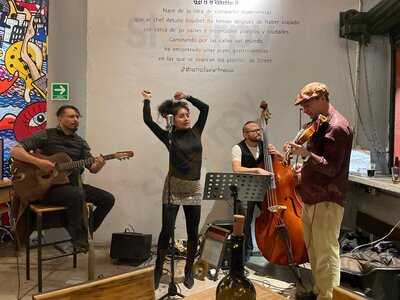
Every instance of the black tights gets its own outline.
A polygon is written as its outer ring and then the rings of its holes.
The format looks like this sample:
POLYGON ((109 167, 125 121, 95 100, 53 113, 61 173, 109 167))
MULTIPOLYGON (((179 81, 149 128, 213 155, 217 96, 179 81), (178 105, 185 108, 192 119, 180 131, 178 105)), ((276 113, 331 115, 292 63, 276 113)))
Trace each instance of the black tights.
MULTIPOLYGON (((163 204, 162 209, 162 227, 161 232, 159 236, 158 243, 158 250, 164 250, 168 249, 170 239, 173 231, 175 227, 176 217, 179 209, 179 205, 173 205, 163 204)), ((183 205, 184 212, 186 221, 186 227, 188 239, 188 243, 196 244, 198 237, 198 229, 200 220, 201 206, 199 205, 183 205)))

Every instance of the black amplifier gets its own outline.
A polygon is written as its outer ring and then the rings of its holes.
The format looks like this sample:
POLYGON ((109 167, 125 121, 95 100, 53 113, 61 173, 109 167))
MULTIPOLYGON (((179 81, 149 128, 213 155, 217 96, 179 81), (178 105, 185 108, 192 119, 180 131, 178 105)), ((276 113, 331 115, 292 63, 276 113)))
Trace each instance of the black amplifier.
POLYGON ((139 264, 145 261, 151 257, 151 252, 152 234, 144 234, 133 232, 123 232, 121 233, 113 233, 112 237, 110 253, 110 257, 113 259, 117 259, 121 261, 126 261, 133 264, 139 264))

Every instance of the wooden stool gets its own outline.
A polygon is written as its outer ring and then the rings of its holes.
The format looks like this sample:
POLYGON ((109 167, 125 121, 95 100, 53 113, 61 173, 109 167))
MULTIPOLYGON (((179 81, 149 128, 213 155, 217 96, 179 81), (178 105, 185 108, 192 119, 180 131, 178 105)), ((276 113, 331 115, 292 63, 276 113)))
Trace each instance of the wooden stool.
MULTIPOLYGON (((66 227, 67 219, 65 214, 67 207, 42 204, 30 204, 27 214, 26 256, 26 279, 30 281, 30 250, 36 248, 37 248, 38 287, 38 291, 42 292, 43 283, 42 280, 42 262, 67 256, 73 256, 73 267, 77 268, 77 252, 74 246, 72 252, 44 258, 42 256, 42 248, 48 246, 54 246, 62 243, 71 242, 71 239, 61 240, 49 243, 43 243, 42 239, 43 237, 42 230, 54 228, 66 227), (30 246, 30 234, 36 229, 38 243, 34 246, 30 246), (35 222, 35 227, 30 225, 35 222), (36 217, 31 219, 32 214, 36 217)), ((88 211, 88 216, 92 216, 92 205, 91 203, 87 205, 88 211)), ((91 224, 89 227, 89 236, 92 237, 91 224)))

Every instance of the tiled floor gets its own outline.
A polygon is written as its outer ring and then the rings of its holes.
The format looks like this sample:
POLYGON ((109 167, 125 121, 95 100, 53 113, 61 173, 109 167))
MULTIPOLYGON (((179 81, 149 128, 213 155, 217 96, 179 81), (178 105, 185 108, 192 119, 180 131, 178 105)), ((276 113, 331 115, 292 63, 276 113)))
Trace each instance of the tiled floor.
MULTIPOLYGON (((31 295, 37 293, 36 258, 35 251, 31 251, 31 280, 25 280, 25 256, 23 250, 19 255, 17 265, 17 258, 11 249, 6 249, 0 245, 0 300, 10 300, 21 299, 32 299, 31 295)), ((47 291, 86 281, 87 279, 87 254, 80 254, 78 257, 78 269, 72 268, 72 257, 66 257, 55 260, 49 261, 44 264, 43 277, 43 285, 44 291, 47 291)), ((274 279, 271 277, 278 278, 281 271, 275 271, 275 276, 264 276, 271 271, 263 257, 255 257, 250 259, 248 266, 249 277, 258 282, 260 281, 272 289, 285 295, 289 295, 294 291, 287 282, 274 279)), ((109 249, 105 247, 96 247, 95 253, 96 257, 96 276, 109 276, 127 272, 133 270, 138 267, 126 265, 114 264, 109 255, 109 249)), ((182 285, 183 277, 184 260, 179 260, 176 264, 176 280, 179 284, 179 288, 182 294, 189 295, 209 287, 216 286, 218 282, 207 279, 203 281, 196 280, 194 286, 190 291, 182 285)), ((158 298, 167 293, 169 277, 166 274, 161 281, 160 287, 156 292, 156 297, 158 298)), ((57 250, 47 249, 45 254, 57 250)), ((224 276, 221 271, 219 278, 220 279, 224 276)), ((147 263, 153 265, 153 259, 147 263)), ((169 268, 166 263, 165 268, 169 268)))

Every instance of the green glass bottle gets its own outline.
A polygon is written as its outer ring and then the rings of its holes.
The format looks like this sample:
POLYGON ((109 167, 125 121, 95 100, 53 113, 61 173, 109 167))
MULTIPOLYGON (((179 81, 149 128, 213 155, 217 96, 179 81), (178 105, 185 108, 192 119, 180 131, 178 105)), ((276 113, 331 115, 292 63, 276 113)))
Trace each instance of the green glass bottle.
POLYGON ((231 248, 231 254, 230 271, 219 283, 216 292, 216 300, 256 300, 256 293, 253 283, 244 275, 244 265, 243 261, 244 251, 243 244, 244 238, 243 234, 244 216, 238 215, 234 215, 234 225, 233 232, 229 241, 229 244, 231 248))

